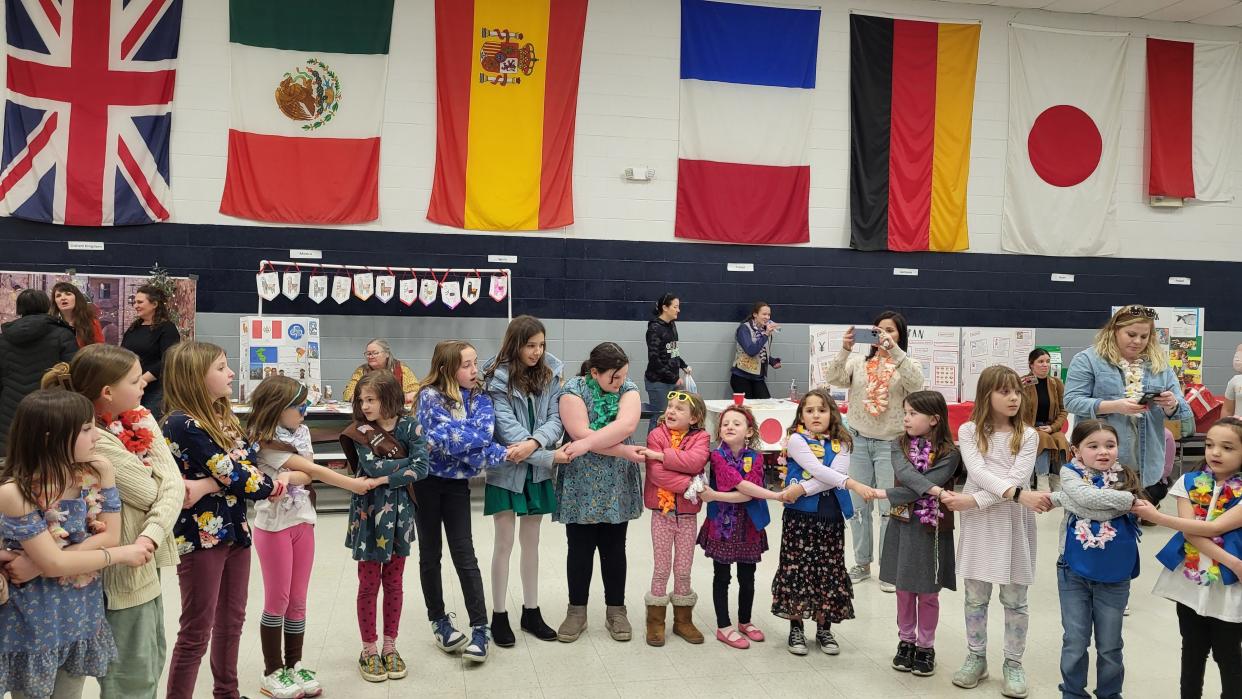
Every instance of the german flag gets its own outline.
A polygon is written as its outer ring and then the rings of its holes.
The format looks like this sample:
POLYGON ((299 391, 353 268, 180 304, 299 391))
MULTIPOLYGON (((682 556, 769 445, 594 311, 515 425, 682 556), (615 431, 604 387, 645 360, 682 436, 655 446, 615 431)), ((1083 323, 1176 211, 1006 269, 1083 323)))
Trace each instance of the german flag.
POLYGON ((850 179, 851 247, 858 250, 927 251, 958 251, 968 249, 966 208, 973 102, 980 31, 980 25, 942 23, 853 14, 850 18, 851 175, 850 179))

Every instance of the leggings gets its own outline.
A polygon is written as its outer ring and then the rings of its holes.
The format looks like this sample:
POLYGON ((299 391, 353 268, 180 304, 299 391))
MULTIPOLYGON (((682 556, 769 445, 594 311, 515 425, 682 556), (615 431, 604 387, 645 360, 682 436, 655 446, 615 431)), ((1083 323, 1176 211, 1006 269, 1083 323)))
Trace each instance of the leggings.
POLYGON ((406 557, 395 556, 385 563, 374 561, 358 561, 358 573, 359 583, 356 606, 360 632, 363 643, 376 643, 376 609, 381 584, 384 592, 383 619, 383 634, 385 638, 395 639, 398 635, 403 599, 403 575, 406 557))
POLYGON ((686 597, 691 594, 691 572, 696 542, 697 518, 696 514, 666 514, 656 511, 651 512, 651 533, 653 546, 654 568, 650 592, 653 597, 666 596, 670 572, 674 579, 673 595, 686 597))
POLYGON ((258 555, 264 586, 264 616, 269 625, 280 625, 274 622, 278 618, 288 622, 305 621, 307 595, 315 551, 313 525, 304 522, 279 531, 271 532, 255 527, 253 531, 253 542, 258 555))
POLYGON ((1197 699, 1201 696, 1209 651, 1217 663, 1222 685, 1222 699, 1231 699, 1242 696, 1242 622, 1228 622, 1200 615, 1190 608, 1179 603, 1177 607, 1178 624, 1182 639, 1180 687, 1182 699, 1197 699))
MULTIPOLYGON (((728 592, 731 580, 729 563, 714 562, 713 589, 713 599, 718 628, 728 628, 731 624, 728 606, 728 592)), ((738 601, 738 624, 750 623, 754 596, 754 578, 757 564, 738 562, 736 567, 739 586, 738 601)))
POLYGON ((595 552, 599 552, 601 574, 603 581, 606 606, 623 606, 626 576, 626 555, 625 546, 628 521, 617 524, 566 524, 568 550, 567 561, 567 579, 570 605, 585 606, 588 602, 590 586, 593 573, 595 552))

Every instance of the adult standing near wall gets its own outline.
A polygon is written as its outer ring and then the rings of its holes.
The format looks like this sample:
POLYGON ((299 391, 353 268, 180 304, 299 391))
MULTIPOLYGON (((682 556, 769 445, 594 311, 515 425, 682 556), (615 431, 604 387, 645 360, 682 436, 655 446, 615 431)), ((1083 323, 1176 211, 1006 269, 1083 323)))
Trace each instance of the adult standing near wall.
POLYGON ((121 346, 135 353, 139 358, 143 371, 142 377, 146 384, 141 404, 148 409, 157 420, 162 416, 163 388, 162 380, 164 356, 167 350, 181 341, 178 329, 172 321, 168 308, 170 300, 165 292, 157 286, 148 284, 139 287, 135 293, 132 307, 137 317, 123 335, 121 346))
POLYGON ((44 373, 57 363, 70 361, 78 348, 73 331, 58 318, 49 315, 50 299, 43 290, 25 289, 16 298, 16 308, 19 318, 0 326, 0 454, 4 453, 10 424, 18 404, 26 395, 38 389, 44 373))
POLYGON ((52 288, 52 306, 49 314, 59 318, 74 331, 79 349, 91 344, 105 342, 104 335, 99 319, 97 311, 78 287, 70 282, 58 282, 52 288))
POLYGON ((1181 420, 1183 434, 1194 433, 1193 415, 1183 396, 1177 377, 1169 366, 1167 354, 1154 339, 1157 311, 1141 305, 1128 305, 1120 308, 1097 333, 1093 346, 1074 356, 1067 373, 1065 400, 1067 411, 1079 418, 1101 418, 1114 426, 1119 434, 1119 462, 1139 470, 1143 486, 1154 501, 1158 503, 1168 491, 1162 480, 1166 449, 1164 423, 1166 419, 1181 420))
POLYGON ((1024 396, 1022 414, 1024 423, 1036 429, 1039 439, 1034 478, 1043 475, 1047 476, 1049 490, 1060 490, 1059 467, 1065 462, 1069 446, 1063 430, 1066 422, 1067 414, 1063 401, 1065 388, 1059 377, 1050 375, 1051 365, 1050 352, 1037 347, 1028 354, 1028 364, 1030 373, 1022 378, 1024 396))
POLYGON ((370 372, 383 369, 393 373, 402 387, 406 404, 412 404, 418 388, 419 380, 412 369, 393 357, 390 345, 386 340, 375 338, 368 342, 364 350, 364 363, 357 367, 343 391, 342 398, 346 401, 352 401, 355 387, 363 375, 370 372))
POLYGON ((652 415, 648 425, 648 434, 654 429, 666 407, 668 393, 683 383, 680 372, 691 374, 691 370, 680 353, 676 323, 680 310, 680 298, 670 293, 666 293, 657 300, 652 310, 653 318, 649 321, 646 333, 646 342, 648 354, 648 363, 644 375, 645 384, 652 415))
POLYGON ((780 369, 781 359, 771 356, 771 347, 774 336, 781 326, 771 320, 772 312, 769 304, 760 300, 753 305, 748 316, 737 328, 735 356, 731 372, 730 383, 733 393, 743 393, 746 399, 765 399, 771 397, 766 382, 766 374, 769 366, 780 369))
MULTIPOLYGON (((852 326, 846 331, 841 350, 827 365, 825 377, 830 384, 849 388, 849 408, 847 420, 855 441, 850 463, 850 477, 863 484, 884 490, 894 487, 892 454, 903 431, 904 399, 911 393, 923 389, 924 379, 920 363, 906 354, 908 343, 907 323, 902 315, 894 311, 883 311, 873 322, 879 340, 865 357, 854 354, 855 332, 852 326)), ((889 506, 887 500, 879 500, 880 526, 879 543, 873 547, 873 511, 876 505, 853 495, 855 514, 850 523, 856 564, 848 572, 854 585, 870 577, 870 565, 874 558, 873 548, 882 549, 888 521, 889 506)), ((888 593, 895 590, 893 585, 881 581, 880 588, 888 593)))

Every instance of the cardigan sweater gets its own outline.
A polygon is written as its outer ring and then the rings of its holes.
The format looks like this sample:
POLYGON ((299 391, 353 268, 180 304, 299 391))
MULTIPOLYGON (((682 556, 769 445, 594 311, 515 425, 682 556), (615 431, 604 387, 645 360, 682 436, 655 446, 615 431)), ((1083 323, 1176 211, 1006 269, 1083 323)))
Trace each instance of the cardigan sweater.
MULTIPOLYGON (((1064 454, 1068 452, 1069 446, 1068 441, 1063 431, 1068 414, 1064 404, 1064 385, 1059 378, 1049 375, 1046 382, 1049 400, 1050 432, 1037 431, 1039 440, 1037 454, 1050 449, 1064 454)), ((1021 413, 1024 424, 1035 427, 1037 388, 1034 384, 1023 386, 1023 402, 1021 413)))

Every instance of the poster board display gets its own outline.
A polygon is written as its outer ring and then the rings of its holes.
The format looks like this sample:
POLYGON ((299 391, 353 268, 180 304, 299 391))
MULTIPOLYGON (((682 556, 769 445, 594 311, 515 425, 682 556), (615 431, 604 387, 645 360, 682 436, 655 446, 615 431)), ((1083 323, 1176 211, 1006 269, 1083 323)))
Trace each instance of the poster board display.
POLYGON ((1035 345, 1035 333, 1034 329, 963 327, 961 331, 961 401, 975 401, 978 378, 986 367, 1000 364, 1009 366, 1022 375, 1028 373, 1027 357, 1035 345))
POLYGON ((1037 347, 1048 352, 1050 357, 1050 375, 1059 377, 1064 382, 1067 376, 1068 370, 1068 365, 1064 360, 1061 346, 1047 345, 1038 345, 1037 347))
MULTIPOLYGON (((1190 384, 1202 384, 1204 344, 1203 332, 1204 324, 1204 309, 1200 307, 1153 307, 1158 316, 1155 320, 1156 340, 1168 353, 1171 367, 1183 386, 1190 384)), ((1113 306, 1111 312, 1115 314, 1122 306, 1113 306)))
MULTIPOLYGON (((925 388, 941 392, 950 403, 959 401, 959 376, 961 363, 960 328, 936 326, 910 326, 908 330, 908 354, 919 361, 923 370, 925 388)), ((810 369, 809 384, 811 388, 828 386, 824 377, 827 364, 839 352, 848 325, 810 325, 810 369)), ((835 400, 839 402, 847 400, 848 390, 844 387, 833 386, 830 390, 835 400)), ((852 352, 864 356, 869 352, 869 346, 855 344, 852 352)))
POLYGON ((320 323, 318 318, 294 316, 243 316, 240 321, 239 335, 240 339, 240 364, 239 399, 244 403, 262 380, 270 376, 283 375, 297 380, 307 387, 312 403, 318 404, 322 396, 320 338, 320 323))

